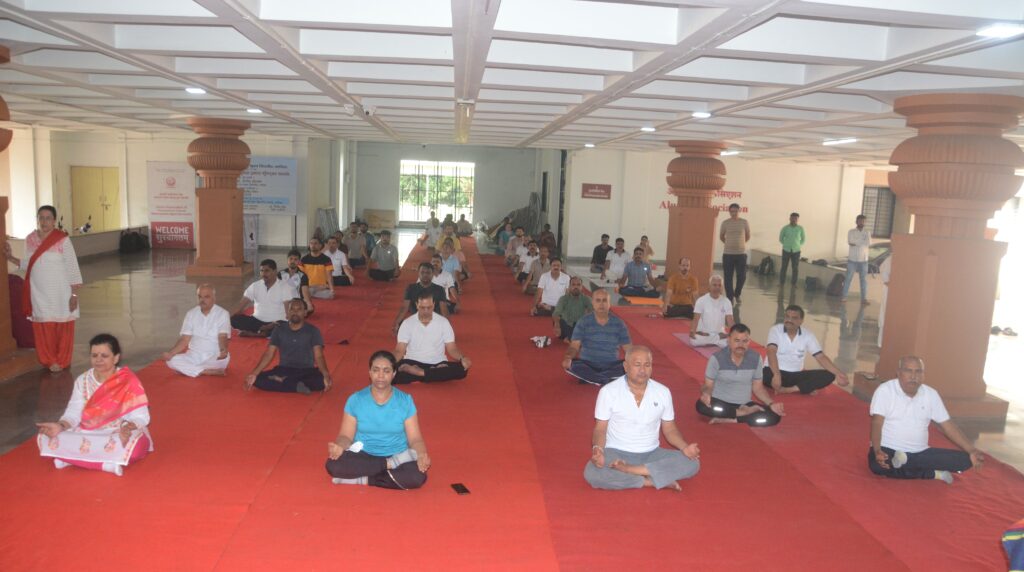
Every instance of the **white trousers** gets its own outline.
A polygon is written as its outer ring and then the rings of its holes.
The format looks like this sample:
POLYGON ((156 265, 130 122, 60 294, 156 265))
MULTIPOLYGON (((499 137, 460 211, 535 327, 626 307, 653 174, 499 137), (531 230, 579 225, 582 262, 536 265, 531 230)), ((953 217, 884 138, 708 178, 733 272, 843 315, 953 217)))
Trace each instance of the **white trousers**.
POLYGON ((230 360, 230 355, 222 359, 217 359, 218 354, 212 354, 190 350, 174 356, 167 362, 168 367, 178 372, 190 377, 198 377, 204 370, 223 370, 227 368, 230 360))
POLYGON ((720 337, 716 332, 715 334, 706 334, 708 335, 696 334, 696 338, 689 338, 690 345, 694 347, 703 346, 716 346, 723 348, 727 346, 727 338, 720 337))

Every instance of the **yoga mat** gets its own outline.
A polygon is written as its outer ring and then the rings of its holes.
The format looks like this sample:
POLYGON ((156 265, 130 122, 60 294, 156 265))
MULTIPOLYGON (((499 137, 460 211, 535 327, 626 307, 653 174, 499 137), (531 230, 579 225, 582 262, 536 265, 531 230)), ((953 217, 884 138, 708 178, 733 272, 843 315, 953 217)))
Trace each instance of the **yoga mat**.
POLYGON ((661 306, 663 302, 658 298, 652 298, 633 296, 621 296, 625 299, 630 302, 631 305, 638 306, 661 306))
POLYGON ((721 348, 714 346, 694 346, 690 344, 689 332, 683 333, 673 333, 672 335, 688 348, 706 359, 709 358, 721 348))

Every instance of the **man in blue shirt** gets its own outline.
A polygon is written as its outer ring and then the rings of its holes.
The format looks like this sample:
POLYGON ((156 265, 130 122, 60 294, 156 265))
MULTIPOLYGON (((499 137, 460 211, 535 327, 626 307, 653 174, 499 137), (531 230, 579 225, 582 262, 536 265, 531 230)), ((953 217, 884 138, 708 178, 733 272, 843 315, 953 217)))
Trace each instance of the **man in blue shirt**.
POLYGON ((623 296, 630 296, 655 298, 659 297, 650 264, 643 261, 644 250, 638 246, 633 252, 633 260, 626 264, 623 274, 619 281, 619 293, 623 296), (650 290, 646 287, 650 284, 650 290))
POLYGON ((566 372, 578 378, 580 382, 602 386, 625 374, 622 361, 619 356, 631 343, 627 327, 621 319, 610 312, 610 298, 607 290, 599 289, 594 292, 592 300, 594 312, 585 315, 577 321, 570 344, 565 354, 562 365, 566 372))

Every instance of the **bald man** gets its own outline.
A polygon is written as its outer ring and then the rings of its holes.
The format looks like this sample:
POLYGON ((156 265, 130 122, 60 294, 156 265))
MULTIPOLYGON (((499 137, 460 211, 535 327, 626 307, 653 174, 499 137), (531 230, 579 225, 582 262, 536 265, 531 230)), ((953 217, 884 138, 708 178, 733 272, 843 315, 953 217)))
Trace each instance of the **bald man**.
POLYGON ((604 385, 624 375, 623 362, 618 356, 631 344, 628 329, 623 321, 617 316, 610 312, 610 297, 607 290, 598 289, 593 292, 592 300, 593 312, 586 314, 577 321, 562 363, 563 369, 582 383, 597 385, 604 385))
POLYGON ((169 368, 192 378, 202 375, 224 375, 229 362, 228 343, 231 331, 230 315, 227 310, 216 304, 216 292, 211 284, 201 284, 197 290, 198 305, 186 313, 177 344, 162 356, 169 368))

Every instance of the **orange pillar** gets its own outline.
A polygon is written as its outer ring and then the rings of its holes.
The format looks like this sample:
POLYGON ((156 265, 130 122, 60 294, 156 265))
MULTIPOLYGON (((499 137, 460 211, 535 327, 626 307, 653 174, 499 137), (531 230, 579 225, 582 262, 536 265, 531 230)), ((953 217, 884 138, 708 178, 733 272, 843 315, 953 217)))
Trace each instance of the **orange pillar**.
POLYGON ((667 167, 669 191, 676 196, 676 205, 669 208, 669 224, 666 254, 666 274, 674 273, 679 257, 691 258, 691 272, 699 281, 704 290, 713 270, 713 254, 716 237, 716 222, 718 211, 711 207, 711 201, 716 192, 725 185, 726 167, 719 158, 721 151, 725 149, 725 143, 710 141, 697 141, 673 140, 668 142, 680 156, 673 159, 667 167))
POLYGON ((188 163, 195 169, 202 180, 202 186, 196 190, 197 254, 195 263, 186 270, 186 276, 241 276, 252 272, 252 264, 243 261, 243 191, 237 188, 238 176, 248 167, 250 150, 239 138, 251 125, 246 121, 216 118, 194 117, 186 121, 200 137, 188 145, 188 163))
POLYGON ((1005 420, 1008 403, 986 394, 983 378, 1000 263, 1007 244, 985 239, 986 221, 1020 189, 1023 177, 1014 176, 1014 170, 1024 165, 1024 152, 1014 143, 1001 137, 1005 131, 1016 128, 1024 107, 1024 97, 978 94, 930 94, 903 97, 895 100, 894 111, 907 117, 907 125, 918 129, 918 135, 901 143, 893 152, 889 161, 900 168, 888 176, 892 191, 914 216, 914 233, 893 236, 893 264, 889 287, 884 337, 885 342, 876 369, 880 382, 895 377, 898 358, 911 354, 923 357, 926 363, 926 383, 938 389, 952 415, 1005 420))

